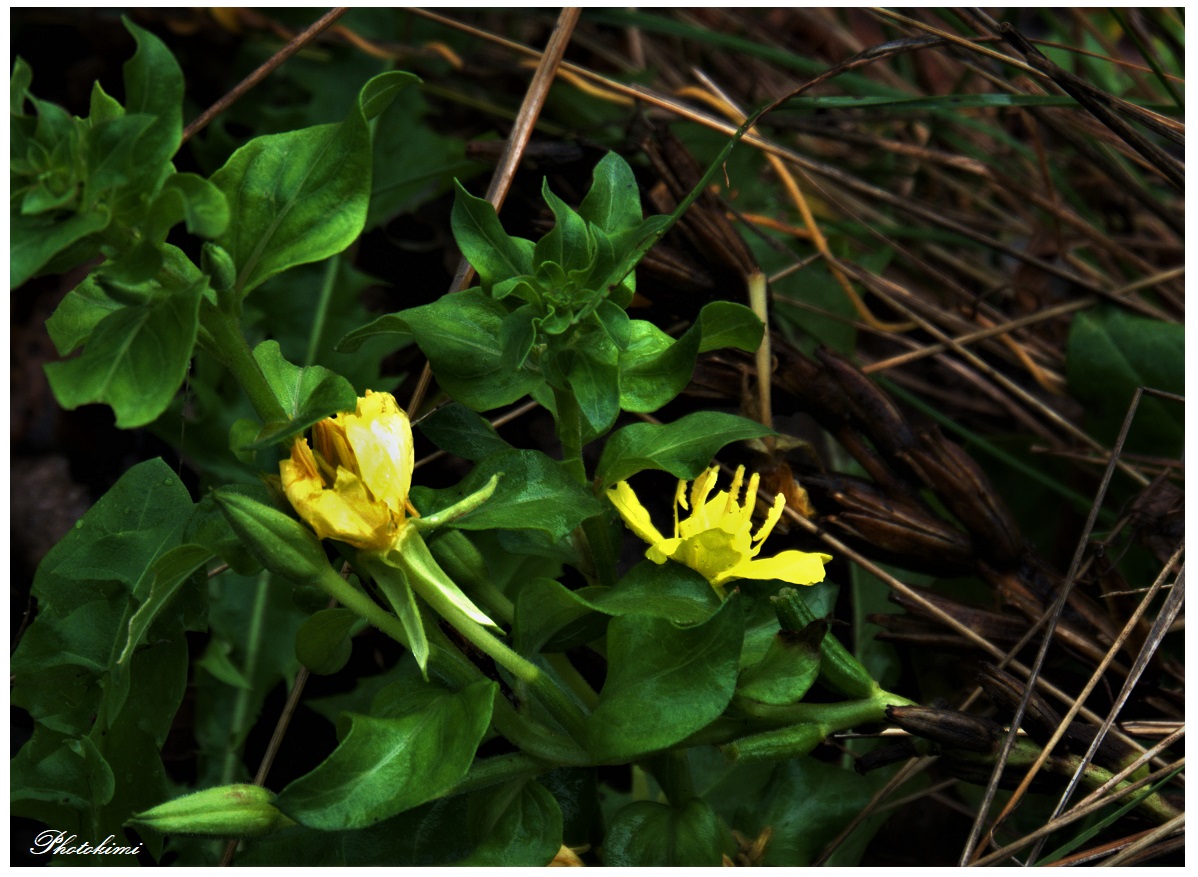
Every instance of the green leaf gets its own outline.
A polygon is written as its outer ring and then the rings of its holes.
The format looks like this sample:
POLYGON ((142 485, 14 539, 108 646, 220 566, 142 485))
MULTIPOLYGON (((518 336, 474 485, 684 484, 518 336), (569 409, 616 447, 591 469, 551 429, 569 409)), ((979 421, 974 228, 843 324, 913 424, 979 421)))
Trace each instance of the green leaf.
POLYGON ((549 189, 548 180, 544 178, 541 194, 555 217, 555 226, 535 244, 532 265, 554 263, 564 271, 589 271, 593 257, 587 226, 583 218, 549 189))
POLYGON ((472 853, 458 864, 474 866, 503 867, 543 867, 553 860, 562 843, 562 812, 553 795, 538 783, 518 780, 471 795, 467 823, 476 845, 472 853))
POLYGON ((665 749, 715 720, 728 705, 735 687, 743 630, 743 614, 739 598, 731 597, 707 622, 682 628, 666 620, 642 615, 627 615, 614 619, 607 630, 608 673, 597 705, 587 725, 589 750, 597 762, 616 763, 665 749))
POLYGON ((432 303, 384 316, 343 338, 337 349, 352 353, 363 340, 378 335, 397 335, 415 340, 429 360, 438 382, 455 400, 475 410, 484 411, 514 402, 530 392, 542 383, 541 375, 525 369, 514 371, 505 367, 503 350, 500 340, 500 327, 507 312, 502 303, 492 299, 477 288, 446 295, 432 303))
MULTIPOLYGON (((1096 438, 1108 444, 1113 444, 1137 387, 1141 386, 1184 395, 1184 326, 1140 316, 1118 308, 1111 307, 1078 314, 1074 319, 1069 336, 1066 365, 1070 391, 1085 407, 1089 427, 1096 438)), ((1127 450, 1173 458, 1181 453, 1184 430, 1182 404, 1143 396, 1126 443, 1127 450)))
POLYGON ((58 403, 70 411, 83 404, 102 402, 113 407, 118 428, 130 428, 150 423, 166 409, 184 379, 196 339, 199 305, 206 283, 202 279, 148 304, 118 310, 101 320, 92 332, 86 349, 80 358, 45 365, 46 372, 58 403))
POLYGON ((721 864, 725 848, 729 847, 731 838, 710 806, 700 798, 692 798, 679 808, 651 801, 637 801, 621 809, 609 828, 602 849, 604 864, 610 867, 663 867, 670 866, 715 867, 721 864))
POLYGON ((192 173, 177 173, 171 175, 164 184, 162 196, 172 192, 177 201, 178 218, 184 220, 189 233, 205 238, 215 238, 225 231, 229 222, 229 207, 223 192, 212 183, 204 178, 192 173))
POLYGON ((420 420, 417 425, 421 432, 442 450, 468 460, 478 462, 495 453, 511 449, 511 445, 501 438, 491 424, 475 412, 457 402, 452 402, 437 409, 420 420))
POLYGON ((367 716, 349 715, 349 730, 333 753, 313 771, 289 784, 279 795, 274 805, 303 825, 328 831, 362 828, 417 806, 440 795, 465 775, 489 723, 497 684, 480 680, 457 693, 445 696, 416 713, 397 719, 378 719, 367 716))
POLYGON ((513 629, 514 648, 522 655, 531 655, 541 651, 549 653, 563 651, 588 643, 601 637, 607 623, 607 616, 598 613, 598 607, 576 592, 551 579, 535 578, 526 582, 516 596, 513 629))
POLYGON ((277 341, 269 340, 261 343, 253 351, 254 358, 259 364, 268 383, 289 419, 285 424, 269 424, 255 442, 244 447, 249 451, 279 443, 303 432, 317 422, 337 413, 355 410, 358 396, 352 385, 339 375, 321 366, 298 367, 287 362, 283 357, 277 341))
POLYGON ((606 433, 615 421, 620 409, 620 377, 617 364, 619 353, 608 337, 603 332, 593 331, 583 338, 571 361, 568 376, 570 387, 576 397, 582 418, 582 439, 584 443, 606 433))
POLYGON ((237 861, 240 865, 349 866, 442 866, 451 865, 540 867, 546 865, 561 846, 562 812, 554 798, 540 784, 515 782, 436 800, 369 827, 351 831, 328 832, 297 825, 251 843, 237 861))
POLYGON ((153 565, 149 593, 130 620, 128 626, 128 633, 117 663, 124 663, 129 660, 134 649, 143 642, 156 616, 167 608, 180 587, 214 555, 205 545, 185 544, 176 547, 162 555, 153 565))
POLYGON ((699 322, 702 330, 702 340, 699 346, 699 353, 726 348, 734 348, 754 353, 760 345, 764 332, 762 321, 748 308, 735 302, 715 301, 705 305, 700 312, 699 322))
POLYGON ((642 213, 637 183, 630 166, 622 157, 610 151, 594 168, 592 185, 579 207, 578 213, 585 220, 592 223, 609 236, 615 236, 634 229, 641 223, 642 213))
POLYGON ((467 530, 507 529, 512 530, 529 529, 542 531, 552 538, 561 541, 584 520, 604 511, 603 505, 572 478, 559 462, 538 451, 511 449, 489 455, 457 487, 424 493, 419 505, 425 514, 431 514, 481 489, 496 475, 501 476, 492 496, 478 507, 451 522, 450 526, 467 530))
POLYGON ((494 283, 518 276, 532 274, 534 269, 533 253, 535 245, 526 239, 509 237, 504 230, 490 202, 471 195, 460 183, 456 183, 457 191, 451 217, 451 223, 455 239, 463 255, 479 275, 484 291, 489 292, 494 283))
POLYGON ((766 654, 756 663, 742 671, 737 688, 738 695, 765 704, 782 705, 800 702, 818 676, 821 662, 820 644, 827 631, 826 622, 818 621, 799 631, 780 630, 771 641, 766 654))
POLYGON ((47 330, 59 354, 65 357, 87 341, 95 327, 107 316, 125 306, 106 292, 96 275, 91 274, 67 294, 46 323, 47 330))
POLYGON ((645 559, 632 568, 610 589, 583 589, 584 593, 600 611, 613 615, 641 614, 669 620, 678 624, 693 624, 705 622, 721 608, 721 600, 707 580, 699 573, 681 564, 668 562, 661 565, 645 559))
POLYGON ((351 610, 338 607, 319 611, 310 617, 301 627, 296 636, 296 658, 315 675, 330 675, 342 669, 349 660, 352 650, 351 638, 355 628, 362 625, 361 619, 351 610))
POLYGON ((230 227, 217 241, 233 258, 238 268, 238 287, 243 295, 271 276, 293 266, 318 261, 343 250, 358 237, 365 222, 371 187, 372 156, 369 117, 381 111, 398 90, 416 81, 415 75, 392 71, 374 78, 361 89, 358 101, 343 122, 257 137, 236 151, 211 180, 226 195, 231 213, 230 227))
MULTIPOLYGON (((729 821, 747 835, 754 837, 768 826, 773 829, 773 839, 766 848, 763 863, 768 866, 807 866, 848 823, 858 816, 875 791, 877 783, 874 779, 812 758, 800 758, 787 761, 777 765, 768 784, 751 802, 738 810, 736 816, 729 821)), ((835 855, 830 864, 853 865, 880 822, 863 825, 835 855)))
POLYGON ((601 484, 605 487, 646 469, 662 469, 681 479, 692 479, 710 465, 710 461, 720 449, 732 442, 761 437, 773 432, 762 425, 739 416, 721 412, 695 412, 669 424, 633 423, 614 433, 606 444, 597 469, 601 484))
POLYGON ((130 152, 136 172, 135 181, 143 185, 152 184, 151 191, 170 170, 168 163, 178 150, 182 136, 182 105, 184 93, 184 82, 181 68, 165 44, 149 32, 124 19, 123 24, 137 42, 137 52, 124 66, 123 73, 126 94, 125 109, 127 114, 146 114, 155 118, 153 125, 130 152))
MULTIPOLYGON (((15 288, 36 275, 58 255, 69 247, 104 229, 111 219, 106 212, 94 212, 71 216, 65 219, 58 219, 47 216, 12 215, 10 225, 10 288, 15 288)), ((91 248, 92 252, 77 259, 81 263, 98 251, 98 245, 91 248)))

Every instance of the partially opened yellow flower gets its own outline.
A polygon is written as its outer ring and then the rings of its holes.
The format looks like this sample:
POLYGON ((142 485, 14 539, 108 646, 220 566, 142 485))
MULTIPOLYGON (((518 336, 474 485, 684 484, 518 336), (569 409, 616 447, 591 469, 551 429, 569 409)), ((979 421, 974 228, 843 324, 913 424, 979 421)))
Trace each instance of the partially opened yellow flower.
POLYGON ((648 513, 627 482, 621 481, 608 489, 607 496, 631 530, 650 545, 645 556, 659 565, 673 559, 701 573, 723 597, 726 583, 738 579, 782 580, 791 584, 808 585, 824 580, 824 563, 833 559, 827 554, 787 550, 767 559, 757 557, 765 540, 781 517, 786 498, 779 494, 761 526, 753 534, 751 522, 760 476, 754 472, 745 486, 743 466, 736 470, 730 490, 719 492, 709 499, 720 470, 715 466, 700 474, 690 487, 688 504, 687 482, 680 480, 675 497, 675 522, 673 538, 666 538, 654 526, 648 513), (684 520, 679 519, 679 507, 692 513, 684 520), (746 488, 743 503, 740 498, 742 485, 746 488))
POLYGON ((409 418, 389 393, 366 391, 353 413, 346 412, 319 422, 312 427, 313 450, 302 436, 293 443, 290 458, 280 462, 281 483, 290 503, 321 539, 332 538, 369 551, 384 551, 396 545, 409 513, 416 514, 408 499, 414 465, 413 439, 409 418))

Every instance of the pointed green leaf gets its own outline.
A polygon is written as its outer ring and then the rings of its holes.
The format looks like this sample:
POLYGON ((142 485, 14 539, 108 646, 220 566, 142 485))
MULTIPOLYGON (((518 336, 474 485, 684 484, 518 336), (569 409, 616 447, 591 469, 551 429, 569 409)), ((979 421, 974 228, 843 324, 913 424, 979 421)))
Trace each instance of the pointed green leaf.
POLYGON ((165 410, 183 381, 196 339, 199 305, 205 285, 202 278, 188 287, 141 306, 124 308, 105 317, 92 332, 85 351, 79 358, 46 365, 46 373, 59 404, 70 410, 87 403, 104 402, 114 409, 118 428, 130 428, 150 423, 165 410))
POLYGON ((614 619, 607 628, 608 673, 597 705, 588 722, 588 749, 599 763, 617 763, 665 749, 715 720, 726 709, 735 688, 743 630, 743 615, 740 598, 731 597, 706 622, 683 628, 668 621, 643 615, 627 615, 614 619))
POLYGON ((731 836, 709 805, 701 799, 693 798, 679 808, 651 801, 637 801, 621 809, 610 826, 603 845, 603 863, 610 867, 664 867, 668 866, 715 867, 721 865, 724 851, 731 846, 731 836))
POLYGON ((370 81, 363 88, 356 103, 343 123, 310 127, 284 133, 257 137, 236 151, 211 180, 227 197, 231 219, 229 229, 217 239, 238 266, 238 286, 243 295, 271 276, 292 266, 318 261, 345 249, 359 235, 364 225, 371 188, 372 153, 368 113, 377 113, 397 90, 417 80, 414 75, 390 71, 370 81))
POLYGON ((504 230, 490 202, 472 195, 456 182, 457 190, 451 220, 454 236, 463 255, 479 275, 484 290, 489 291, 494 283, 510 278, 534 273, 533 243, 525 239, 509 237, 504 230))
POLYGON ((722 412, 695 412, 669 424, 636 423, 622 428, 609 438, 599 462, 598 474, 604 487, 647 469, 662 469, 681 479, 692 479, 710 465, 710 461, 721 448, 732 442, 761 437, 773 432, 760 424, 742 417, 722 412))
POLYGON ((382 317, 343 338, 337 349, 351 353, 365 339, 379 335, 396 335, 402 338, 413 338, 428 358, 438 382, 455 400, 478 411, 484 411, 516 401, 541 384, 542 378, 534 372, 524 369, 514 371, 505 367, 500 336, 501 325, 508 312, 501 302, 493 300, 479 289, 446 295, 431 304, 412 308, 382 317))
POLYGON ((253 350, 253 355, 289 420, 283 424, 270 424, 254 443, 244 446, 248 450, 255 450, 281 442, 303 432, 319 421, 340 412, 356 410, 357 394, 350 382, 328 369, 318 365, 303 367, 295 366, 284 359, 277 341, 269 340, 261 343, 253 350))
POLYGON ((349 730, 333 753, 314 770, 291 783, 279 795, 274 805, 302 825, 329 831, 363 828, 410 809, 439 796, 465 775, 489 723, 497 684, 481 680, 455 694, 446 695, 417 712, 394 720, 349 714, 349 730))

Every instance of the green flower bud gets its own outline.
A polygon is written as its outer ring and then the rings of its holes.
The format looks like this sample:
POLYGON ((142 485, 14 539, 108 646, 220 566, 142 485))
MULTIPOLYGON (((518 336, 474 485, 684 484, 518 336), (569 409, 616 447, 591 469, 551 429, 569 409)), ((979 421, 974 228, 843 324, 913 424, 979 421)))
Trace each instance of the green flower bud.
POLYGON ((274 793, 262 787, 248 784, 234 784, 199 791, 164 803, 142 813, 134 814, 129 824, 151 828, 162 833, 238 838, 260 837, 276 829, 294 823, 271 803, 275 797, 274 793))
POLYGON ((210 277, 210 283, 213 289, 219 293, 232 289, 236 280, 236 266, 230 254, 217 244, 210 241, 204 243, 201 249, 201 270, 210 277))
POLYGON ((782 760, 805 755, 813 750, 826 736, 830 729, 823 723, 801 723, 742 738, 724 747, 724 751, 733 761, 742 762, 773 760, 782 760))
POLYGON ((318 581, 332 571, 320 542, 309 529, 283 512, 229 489, 223 489, 213 492, 213 498, 244 545, 260 564, 271 572, 298 583, 318 581))

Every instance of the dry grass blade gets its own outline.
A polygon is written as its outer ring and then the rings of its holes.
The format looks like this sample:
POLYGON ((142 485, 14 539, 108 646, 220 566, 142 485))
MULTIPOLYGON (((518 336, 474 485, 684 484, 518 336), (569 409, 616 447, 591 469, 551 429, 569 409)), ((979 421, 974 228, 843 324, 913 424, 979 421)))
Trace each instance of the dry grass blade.
POLYGON ((1169 837, 1184 830, 1185 822, 1185 814, 1183 813, 1170 822, 1148 833, 1140 839, 1129 845, 1116 855, 1100 863, 1099 867, 1112 867, 1124 865, 1138 859, 1140 853, 1148 849, 1159 840, 1169 837))

